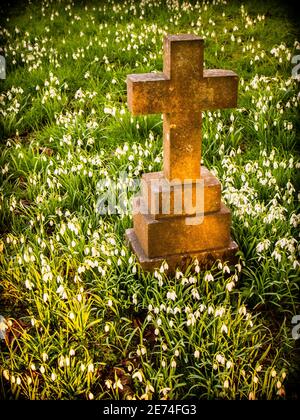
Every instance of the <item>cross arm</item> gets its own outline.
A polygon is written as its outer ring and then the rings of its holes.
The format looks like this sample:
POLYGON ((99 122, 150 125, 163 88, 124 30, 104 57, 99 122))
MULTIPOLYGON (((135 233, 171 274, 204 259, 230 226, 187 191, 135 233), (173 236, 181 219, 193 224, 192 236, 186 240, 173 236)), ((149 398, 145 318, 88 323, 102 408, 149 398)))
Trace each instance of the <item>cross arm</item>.
POLYGON ((133 115, 144 114, 153 114, 166 112, 170 105, 168 100, 169 94, 170 81, 164 73, 147 73, 143 74, 132 74, 127 76, 127 97, 129 109, 133 115))
POLYGON ((202 109, 206 110, 237 107, 238 79, 237 74, 229 70, 212 69, 210 70, 203 70, 203 79, 205 83, 206 94, 205 98, 205 102, 202 109))

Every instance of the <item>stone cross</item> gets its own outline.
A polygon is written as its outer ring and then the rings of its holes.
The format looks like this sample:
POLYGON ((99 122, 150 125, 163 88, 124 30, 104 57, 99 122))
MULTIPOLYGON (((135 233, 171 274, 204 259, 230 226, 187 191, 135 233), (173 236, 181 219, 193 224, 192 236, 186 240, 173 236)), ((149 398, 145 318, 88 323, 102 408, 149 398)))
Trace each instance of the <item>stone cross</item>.
POLYGON ((164 40, 164 54, 163 73, 132 74, 127 76, 127 84, 128 106, 133 115, 163 113, 163 150, 164 154, 163 167, 164 175, 167 180, 177 179, 181 180, 188 179, 195 180, 200 178, 202 115, 200 111, 236 107, 238 78, 235 73, 229 70, 203 70, 203 40, 199 37, 191 34, 183 35, 167 35, 164 40))
POLYGON ((143 269, 152 271, 160 267, 165 260, 168 264, 169 270, 174 271, 179 267, 183 270, 195 257, 202 268, 210 266, 217 260, 235 262, 238 246, 232 239, 230 234, 231 216, 230 210, 222 203, 220 182, 208 169, 201 165, 201 148, 202 110, 235 107, 237 100, 238 77, 234 72, 227 70, 203 70, 203 40, 195 35, 167 35, 164 40, 164 60, 163 73, 153 73, 129 75, 127 79, 127 89, 129 110, 135 115, 140 114, 163 113, 163 145, 164 151, 163 172, 143 173, 140 194, 133 201, 133 229, 126 229, 126 238, 143 269), (200 203, 200 207, 194 206, 193 202, 200 203))

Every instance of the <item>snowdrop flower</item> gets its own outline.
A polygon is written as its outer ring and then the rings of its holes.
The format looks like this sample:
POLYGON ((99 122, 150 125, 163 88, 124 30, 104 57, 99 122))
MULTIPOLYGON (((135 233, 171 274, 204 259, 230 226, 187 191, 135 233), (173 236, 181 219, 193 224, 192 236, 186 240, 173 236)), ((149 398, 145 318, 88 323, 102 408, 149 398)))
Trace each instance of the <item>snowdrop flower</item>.
POLYGON ((190 284, 194 284, 198 281, 197 280, 194 276, 190 276, 188 280, 190 284))
POLYGON ((228 329, 226 325, 224 323, 221 328, 221 333, 223 333, 223 332, 227 334, 228 333, 228 329))
POLYGON ((167 299, 169 299, 175 301, 177 296, 175 291, 169 291, 167 294, 167 299))
POLYGON ((194 315, 195 314, 189 314, 188 319, 186 324, 188 325, 186 326, 190 326, 191 324, 191 326, 195 325, 196 321, 196 319, 194 315))
POLYGON ((276 260, 279 262, 281 262, 282 258, 282 255, 276 250, 274 250, 271 255, 276 260))
POLYGON ((225 357, 220 354, 217 354, 216 357, 217 362, 219 362, 219 363, 224 365, 225 363, 225 357))
POLYGON ((231 292, 235 285, 236 284, 232 281, 226 285, 226 289, 230 292, 231 292))
POLYGON ((199 300, 200 300, 200 296, 198 290, 196 289, 192 289, 192 295, 194 299, 199 300))
POLYGON ((67 295, 65 289, 63 285, 61 285, 57 288, 56 292, 61 298, 62 299, 67 299, 67 295))
POLYGON ((113 388, 115 389, 119 389, 118 388, 122 390, 123 390, 123 386, 120 379, 119 379, 113 384, 113 388))
POLYGON ((251 400, 255 400, 255 396, 254 392, 251 391, 249 394, 248 399, 251 400))
POLYGON ((9 372, 6 368, 4 371, 3 369, 3 375, 6 380, 9 380, 10 379, 9 372))
POLYGON ((215 317, 219 317, 217 316, 221 317, 223 316, 225 312, 225 308, 223 307, 216 309, 215 312, 215 317))
POLYGON ((211 306, 209 306, 208 309, 208 314, 210 314, 214 312, 214 308, 211 306))
POLYGON ((31 363, 30 368, 31 370, 35 371, 36 369, 36 367, 34 363, 31 363))
POLYGON ((243 305, 239 308, 238 313, 241 315, 246 315, 247 311, 246 312, 246 307, 243 305))
POLYGON ((212 274, 211 273, 207 273, 204 278, 204 280, 208 282, 213 281, 214 281, 214 278, 212 274))
POLYGON ((113 382, 112 381, 108 379, 108 380, 105 381, 105 384, 108 389, 110 389, 112 386, 113 382))
POLYGON ((183 273, 179 271, 176 271, 176 275, 175 276, 176 280, 179 280, 182 276, 183 278, 183 273))
POLYGON ((181 283, 183 286, 188 283, 189 283, 189 281, 186 277, 182 277, 181 283))
POLYGON ((7 323, 4 317, 0 315, 0 339, 4 339, 5 337, 6 330, 8 327, 7 323))
POLYGON ((232 367, 233 367, 233 362, 231 361, 227 361, 226 364, 226 368, 229 369, 232 367))
POLYGON ((228 266, 226 264, 223 268, 223 273, 230 273, 230 270, 228 266))
POLYGON ((27 278, 25 282, 25 286, 28 290, 32 290, 33 286, 33 283, 28 279, 27 278))
POLYGON ((87 367, 88 372, 90 373, 94 372, 94 367, 93 363, 90 363, 87 367))
POLYGON ((137 372, 133 373, 132 378, 135 379, 133 378, 138 378, 138 379, 141 383, 143 380, 142 375, 140 371, 135 371, 137 372))
POLYGON ((203 312, 206 308, 207 307, 203 304, 200 304, 199 308, 200 312, 203 312))
POLYGON ((150 384, 148 383, 146 386, 146 394, 150 393, 149 392, 153 393, 155 392, 154 387, 150 384))
POLYGON ((69 313, 69 318, 72 320, 76 319, 75 318, 75 314, 72 312, 69 313))

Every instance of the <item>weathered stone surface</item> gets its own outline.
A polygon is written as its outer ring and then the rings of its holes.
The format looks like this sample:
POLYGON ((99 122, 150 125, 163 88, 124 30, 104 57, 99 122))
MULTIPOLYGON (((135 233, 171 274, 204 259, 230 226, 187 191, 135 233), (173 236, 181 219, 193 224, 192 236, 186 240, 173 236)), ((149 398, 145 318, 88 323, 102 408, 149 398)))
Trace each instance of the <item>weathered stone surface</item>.
POLYGON ((187 179, 191 179, 195 180, 200 178, 201 146, 201 134, 202 118, 201 111, 195 111, 191 110, 186 112, 164 114, 163 119, 163 147, 164 159, 163 164, 164 176, 170 180, 177 178, 182 180, 187 179))
POLYGON ((208 110, 237 107, 237 97, 238 77, 235 72, 230 70, 214 69, 203 70, 203 78, 195 84, 190 83, 189 85, 185 84, 185 89, 178 87, 173 87, 172 83, 164 73, 155 73, 131 74, 127 76, 127 101, 129 109, 133 115, 143 115, 161 113, 181 113, 186 109, 191 109, 191 111, 208 110))
POLYGON ((201 146, 202 110, 236 107, 238 78, 234 72, 227 70, 203 70, 203 40, 195 35, 167 35, 164 40, 164 65, 162 73, 151 73, 127 76, 128 106, 133 115, 144 114, 163 113, 163 145, 164 153, 163 172, 143 175, 142 196, 134 201, 134 229, 127 230, 126 237, 145 271, 159 268, 165 258, 172 271, 177 266, 183 268, 196 256, 202 267, 210 266, 216 259, 234 261, 238 245, 230 239, 230 228, 231 218, 229 209, 221 203, 221 190, 220 183, 205 167, 201 167, 201 146), (191 194, 192 199, 188 205, 174 209, 174 205, 179 197, 186 203, 182 195, 182 183, 187 183, 188 189, 184 194, 191 194), (196 198, 199 199, 199 191, 196 186, 204 182, 203 196, 200 201, 200 208, 196 206, 196 198), (163 186, 153 185, 152 180, 164 181, 163 186))
POLYGON ((169 255, 166 257, 159 257, 151 258, 146 255, 136 236, 134 229, 127 229, 125 237, 128 244, 136 255, 137 258, 143 270, 152 272, 156 269, 159 269, 165 260, 169 265, 168 273, 174 273, 177 269, 184 271, 192 262, 196 257, 200 266, 203 269, 209 268, 218 260, 232 264, 237 263, 238 259, 236 256, 238 249, 237 243, 230 239, 228 246, 222 249, 213 250, 169 255))
POLYGON ((221 185, 217 178, 204 166, 201 166, 201 178, 196 182, 186 182, 185 185, 181 182, 175 181, 170 182, 166 180, 162 172, 151 173, 143 174, 142 179, 142 197, 144 202, 148 204, 147 208, 149 213, 153 215, 155 219, 169 217, 174 214, 174 194, 176 198, 178 193, 181 197, 181 215, 194 215, 199 208, 198 204, 202 198, 204 207, 200 206, 201 210, 207 213, 219 211, 221 206, 221 185), (202 179, 204 184, 203 197, 201 194, 196 201, 196 194, 202 186, 202 179), (186 198, 184 194, 186 190, 188 194, 186 198), (192 201, 188 200, 191 195, 192 201), (168 208, 171 211, 167 212, 168 208))
POLYGON ((135 75, 127 75, 127 92, 129 109, 135 115, 140 114, 163 113, 164 117, 163 131, 164 135, 164 174, 167 179, 171 180, 175 178, 184 179, 198 179, 200 175, 201 145, 201 128, 202 124, 201 111, 209 109, 236 107, 238 78, 234 72, 227 70, 203 70, 203 40, 195 35, 169 35, 164 38, 164 73, 150 73, 135 75))
MULTIPOLYGON (((196 221, 196 216, 184 217, 183 216, 166 218, 157 220, 151 215, 147 215, 137 212, 133 217, 134 229, 141 245, 146 253, 150 258, 160 256, 214 249, 223 248, 228 246, 230 239, 230 228, 231 218, 229 209, 222 203, 220 211, 206 214, 202 221, 200 216, 196 221)), ((135 205, 139 206, 138 198, 135 205)))

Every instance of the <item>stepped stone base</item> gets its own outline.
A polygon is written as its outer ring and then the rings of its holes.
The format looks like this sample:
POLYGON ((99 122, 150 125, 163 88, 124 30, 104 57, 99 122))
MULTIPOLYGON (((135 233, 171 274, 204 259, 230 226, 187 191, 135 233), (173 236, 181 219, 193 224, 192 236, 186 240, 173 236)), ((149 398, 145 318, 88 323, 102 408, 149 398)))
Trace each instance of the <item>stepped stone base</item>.
POLYGON ((219 211, 221 206, 221 185, 219 181, 205 166, 201 166, 201 178, 195 181, 190 180, 185 182, 184 188, 182 188, 182 182, 179 180, 168 181, 164 176, 163 172, 159 172, 147 173, 142 175, 142 191, 141 198, 151 214, 156 219, 167 217, 174 215, 174 197, 177 193, 181 198, 182 205, 180 214, 184 216, 195 215, 197 206, 197 198, 203 201, 203 208, 200 210, 207 213, 219 211), (185 200, 185 194, 191 195, 192 201, 185 200), (196 196, 200 188, 204 188, 200 197, 196 196), (166 205, 168 211, 166 215, 164 212, 163 205, 166 205))
POLYGON ((233 264, 237 263, 238 259, 236 256, 238 249, 237 243, 230 239, 229 245, 224 248, 205 251, 192 252, 179 254, 167 255, 163 257, 159 257, 149 258, 145 253, 133 229, 127 229, 125 236, 127 242, 135 254, 143 270, 152 272, 156 269, 159 269, 162 263, 166 261, 169 267, 168 272, 169 273, 175 272, 177 268, 183 272, 191 263, 193 259, 198 258, 199 266, 204 269, 212 266, 216 260, 233 264))
POLYGON ((167 181, 162 172, 150 173, 143 175, 142 182, 141 194, 133 200, 133 229, 126 230, 126 239, 137 257, 143 269, 149 271, 159 268, 164 260, 168 263, 170 272, 175 271, 177 267, 183 271, 196 257, 201 268, 209 268, 217 260, 233 263, 237 260, 235 256, 238 249, 237 245, 230 237, 231 215, 230 210, 221 202, 221 186, 219 181, 206 167, 202 166, 200 180, 185 180, 184 186, 180 180, 167 181))
MULTIPOLYGON (((230 241, 230 227, 231 219, 229 209, 222 203, 219 211, 198 216, 198 218, 194 216, 188 217, 173 217, 156 220, 152 215, 145 215, 138 212, 133 216, 133 220, 134 230, 145 253, 149 258, 162 257, 172 254, 177 254, 214 249, 219 249, 226 248, 230 241)), ((138 208, 138 198, 136 201, 138 208)))

